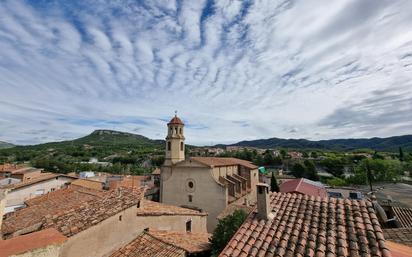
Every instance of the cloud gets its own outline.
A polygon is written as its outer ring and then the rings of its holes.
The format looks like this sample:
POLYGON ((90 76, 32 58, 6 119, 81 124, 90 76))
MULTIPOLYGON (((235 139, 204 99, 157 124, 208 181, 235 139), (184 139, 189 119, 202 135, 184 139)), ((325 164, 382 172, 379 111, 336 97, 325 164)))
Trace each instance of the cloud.
POLYGON ((136 132, 152 138, 164 138, 166 122, 176 109, 188 125, 185 131, 188 143, 205 144, 271 137, 328 138, 334 137, 385 136, 410 133, 412 54, 411 10, 412 2, 407 0, 359 1, 354 0, 334 1, 291 1, 287 0, 267 1, 118 1, 100 0, 78 1, 39 1, 7 0, 0 5, 0 126, 1 141, 23 144, 30 144, 79 137, 99 128, 136 132))

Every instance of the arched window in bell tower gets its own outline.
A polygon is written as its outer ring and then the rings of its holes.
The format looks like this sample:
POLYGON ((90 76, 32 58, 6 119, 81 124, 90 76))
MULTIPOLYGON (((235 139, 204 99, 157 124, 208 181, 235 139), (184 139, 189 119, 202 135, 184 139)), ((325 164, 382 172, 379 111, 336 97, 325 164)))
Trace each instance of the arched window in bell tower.
POLYGON ((180 134, 182 134, 182 128, 180 128, 179 131, 180 134))

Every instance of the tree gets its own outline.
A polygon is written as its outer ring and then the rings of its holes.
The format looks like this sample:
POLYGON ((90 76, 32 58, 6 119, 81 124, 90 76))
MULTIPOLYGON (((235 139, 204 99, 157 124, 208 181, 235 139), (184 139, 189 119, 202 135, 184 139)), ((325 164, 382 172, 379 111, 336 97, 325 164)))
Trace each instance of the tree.
POLYGON ((298 178, 301 178, 305 176, 306 170, 305 166, 301 163, 300 162, 296 162, 292 167, 291 172, 292 175, 298 178))
POLYGON ((319 180, 319 177, 317 173, 316 168, 313 162, 309 160, 305 160, 304 163, 304 165, 306 169, 305 174, 304 176, 309 179, 311 180, 315 180, 315 181, 319 180))
POLYGON ((404 161, 404 155, 402 147, 399 147, 399 159, 400 161, 404 161))
POLYGON ((271 181, 271 192, 279 192, 279 186, 277 182, 276 178, 273 171, 272 170, 271 181))
POLYGON ((228 242, 243 223, 247 216, 247 214, 242 210, 235 210, 232 214, 227 216, 219 221, 213 233, 212 237, 210 241, 212 245, 212 256, 218 256, 219 254, 224 248, 228 242))

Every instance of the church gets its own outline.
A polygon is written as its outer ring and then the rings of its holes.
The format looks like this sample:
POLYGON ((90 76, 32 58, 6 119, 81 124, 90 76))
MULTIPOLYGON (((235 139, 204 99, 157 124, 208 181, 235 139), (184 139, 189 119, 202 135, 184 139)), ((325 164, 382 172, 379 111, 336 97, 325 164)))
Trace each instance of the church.
POLYGON ((207 226, 209 232, 213 232, 218 222, 217 217, 223 211, 230 205, 255 203, 256 199, 256 186, 259 182, 258 167, 250 162, 235 158, 211 157, 185 157, 185 149, 184 124, 180 118, 175 115, 167 125, 166 150, 165 161, 161 169, 160 192, 160 201, 164 203, 200 210, 208 213, 207 226))

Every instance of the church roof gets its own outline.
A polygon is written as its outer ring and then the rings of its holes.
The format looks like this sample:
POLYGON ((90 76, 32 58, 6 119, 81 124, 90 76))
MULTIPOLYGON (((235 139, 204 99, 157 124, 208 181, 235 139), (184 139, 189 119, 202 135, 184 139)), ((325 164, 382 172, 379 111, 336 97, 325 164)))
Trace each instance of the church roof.
POLYGON ((180 125, 184 125, 184 124, 181 120, 180 118, 175 115, 170 121, 168 124, 168 125, 173 124, 180 125))
POLYGON ((259 167, 248 161, 236 158, 228 157, 191 157, 191 159, 206 165, 211 166, 217 167, 222 166, 229 166, 238 165, 243 166, 250 169, 256 169, 259 167))

